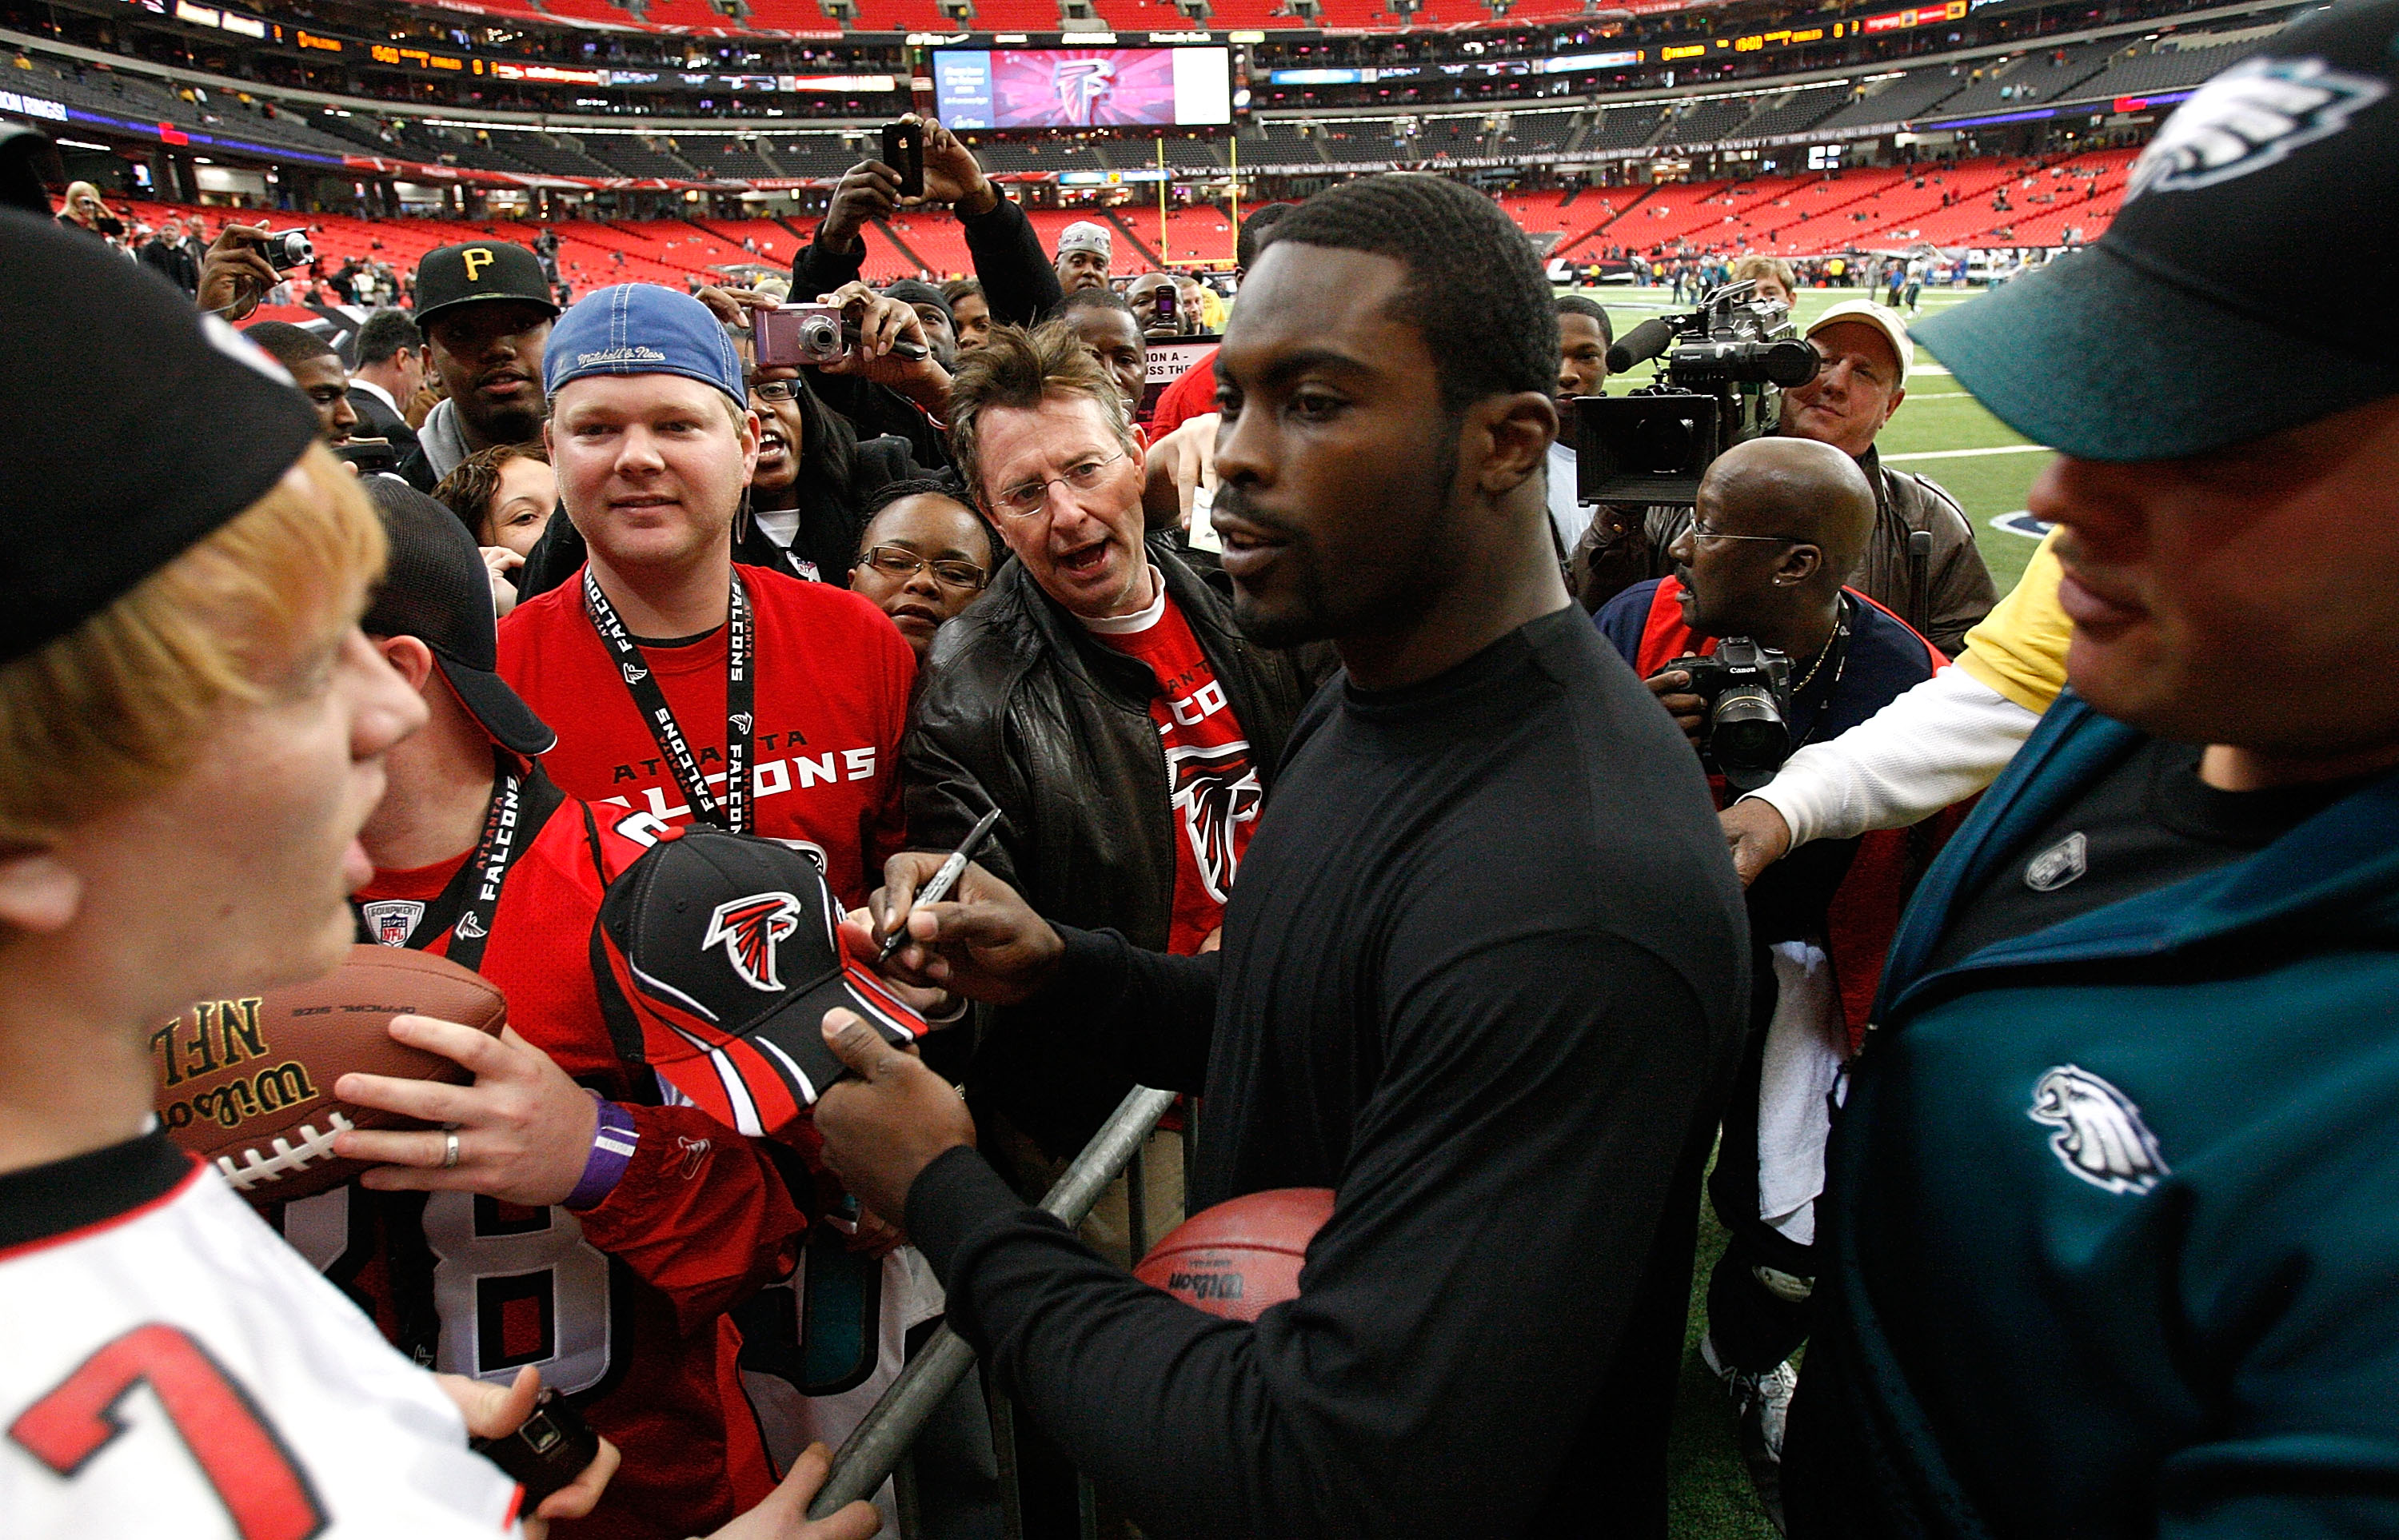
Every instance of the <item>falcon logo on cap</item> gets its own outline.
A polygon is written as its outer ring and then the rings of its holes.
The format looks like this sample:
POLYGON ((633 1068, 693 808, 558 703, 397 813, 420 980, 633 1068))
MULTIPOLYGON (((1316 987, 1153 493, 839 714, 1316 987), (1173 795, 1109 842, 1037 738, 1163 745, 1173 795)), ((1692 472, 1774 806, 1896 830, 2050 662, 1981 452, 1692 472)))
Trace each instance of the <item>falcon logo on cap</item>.
POLYGON ((715 909, 701 943, 702 952, 723 942, 735 971, 752 989, 767 993, 780 993, 776 945, 797 931, 801 911, 798 899, 790 892, 773 891, 725 901, 715 909))
POLYGON ((2389 94, 2387 82, 2334 70, 2323 61, 2253 58, 2215 76, 2173 115, 2137 161, 2129 178, 2126 203, 2153 191, 2189 191, 2218 184, 2281 162, 2297 149, 2340 132, 2355 115, 2389 94))

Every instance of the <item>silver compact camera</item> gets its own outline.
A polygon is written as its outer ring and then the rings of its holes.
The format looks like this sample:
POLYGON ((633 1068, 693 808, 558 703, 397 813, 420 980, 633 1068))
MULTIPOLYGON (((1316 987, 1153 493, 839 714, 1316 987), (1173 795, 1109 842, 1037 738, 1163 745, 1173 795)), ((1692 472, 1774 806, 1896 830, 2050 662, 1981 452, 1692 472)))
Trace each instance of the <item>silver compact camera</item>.
POLYGON ((291 230, 268 233, 264 239, 264 252, 270 265, 278 271, 287 271, 305 265, 314 258, 313 246, 305 229, 295 228, 291 230))

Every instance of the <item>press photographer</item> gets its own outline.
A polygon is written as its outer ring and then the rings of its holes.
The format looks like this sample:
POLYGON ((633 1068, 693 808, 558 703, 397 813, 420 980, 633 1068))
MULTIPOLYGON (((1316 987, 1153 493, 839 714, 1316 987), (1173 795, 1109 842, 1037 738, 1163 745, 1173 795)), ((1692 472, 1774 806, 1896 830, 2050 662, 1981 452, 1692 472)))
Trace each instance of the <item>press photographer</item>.
POLYGON ((1608 368, 1618 373, 1666 349, 1670 322, 1681 329, 1661 370, 1671 389, 1715 396, 1719 403, 1714 434, 1675 435, 1671 426, 1684 416, 1661 404, 1670 398, 1633 396, 1593 414, 1585 433, 1583 498, 1593 503, 1647 505, 1640 521, 1595 519, 1571 561, 1585 607, 1596 609, 1630 582, 1664 572, 1674 537, 1688 523, 1690 487, 1706 464, 1703 451, 1767 433, 1828 443, 1857 461, 1876 496, 1876 519, 1855 585, 1949 654, 1995 602, 1997 592, 1957 501, 1931 480, 1885 466, 1874 445, 1904 397, 1915 349, 1898 315, 1868 300, 1843 301, 1809 324, 1803 335, 1818 362, 1809 371, 1784 348, 1779 302, 1759 297, 1756 279, 1717 290, 1700 313, 1645 323, 1609 351, 1608 368))
MULTIPOLYGON (((1872 489, 1855 461, 1824 444, 1771 437, 1736 445, 1716 458, 1699 485, 1694 517, 1668 549, 1675 574, 1630 588, 1603 609, 1596 622, 1711 763, 1713 787, 1755 785, 1801 743, 1844 732, 1940 669, 1945 660, 1906 625, 1841 582, 1866 549, 1878 514, 1872 489)), ((1823 1188, 1830 1092, 1859 1039, 1919 849, 1901 831, 1812 844, 1763 875, 1747 892, 1754 942, 1769 954, 1756 961, 1751 1030, 1727 1115, 1710 1196, 1732 1237, 1710 1281, 1704 1358, 1742 1411, 1741 1439, 1766 1502, 1774 1504, 1783 1422, 1796 1377, 1787 1361, 1808 1335, 1805 1302, 1813 1286, 1814 1199, 1823 1188)))

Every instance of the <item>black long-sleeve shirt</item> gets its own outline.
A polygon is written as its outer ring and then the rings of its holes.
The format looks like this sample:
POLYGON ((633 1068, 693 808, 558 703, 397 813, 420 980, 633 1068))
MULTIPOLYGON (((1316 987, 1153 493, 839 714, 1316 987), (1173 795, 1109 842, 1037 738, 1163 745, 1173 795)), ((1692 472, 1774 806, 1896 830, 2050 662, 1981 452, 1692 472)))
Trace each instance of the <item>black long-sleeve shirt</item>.
POLYGON ((1143 1083, 1205 1093, 1194 1208, 1275 1186, 1335 1187, 1335 1211, 1311 1246, 1299 1298, 1245 1325, 1203 1315, 1105 1265, 1057 1223, 1021 1204, 972 1151, 946 1154, 913 1187, 907 1226, 949 1287, 950 1317, 1081 1466, 1152 1535, 1387 1536, 1664 1532, 1664 1437, 1688 1284, 1698 1181, 1747 993, 1742 903, 1695 761, 1665 714, 1575 609, 1535 621, 1432 682, 1370 695, 1337 680, 1305 712, 1228 907, 1223 952, 1187 959, 1140 952, 1107 933, 1070 933, 1056 1001, 1143 1083))
MULTIPOLYGON (((994 208, 980 214, 957 216, 995 323, 1032 326, 1058 304, 1063 292, 1054 266, 1024 212, 1001 192, 994 208)), ((817 237, 795 253, 793 268, 793 302, 809 301, 860 277, 866 249, 861 239, 846 251, 825 244, 820 223, 817 237)))

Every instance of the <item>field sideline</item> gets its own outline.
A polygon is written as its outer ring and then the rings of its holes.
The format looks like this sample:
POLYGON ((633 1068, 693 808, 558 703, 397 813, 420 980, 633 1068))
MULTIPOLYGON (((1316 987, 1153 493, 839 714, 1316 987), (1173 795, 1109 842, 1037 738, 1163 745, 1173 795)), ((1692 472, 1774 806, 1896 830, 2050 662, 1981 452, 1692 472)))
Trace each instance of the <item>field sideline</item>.
MULTIPOLYGON (((2001 594, 2013 588, 2036 545, 2031 537, 1996 527, 1993 520, 2024 509, 2030 482, 2048 458, 1965 394, 1930 355, 1919 348, 1905 399, 1877 440, 1885 456, 1932 455, 1936 458, 1898 460, 1902 467, 1934 480, 1959 500, 1973 526, 1978 543, 2001 594)), ((1699 1254, 1687 1328, 1686 1355, 1670 1447, 1670 1533, 1677 1540, 1774 1540, 1735 1446, 1731 1408, 1696 1355, 1704 1324, 1705 1282, 1725 1236, 1702 1198, 1699 1254)), ((1650 316, 1675 310, 1667 290, 1611 288, 1581 290, 1606 307, 1619 336, 1650 316)), ((1863 290, 1809 290, 1800 293, 1796 316, 1802 324, 1842 299, 1859 297, 1863 290)), ((1982 292, 1926 290, 1918 319, 1978 296, 1982 292)), ((1646 383, 1651 371, 1647 366, 1609 382, 1609 395, 1622 394, 1627 383, 1646 383)))

